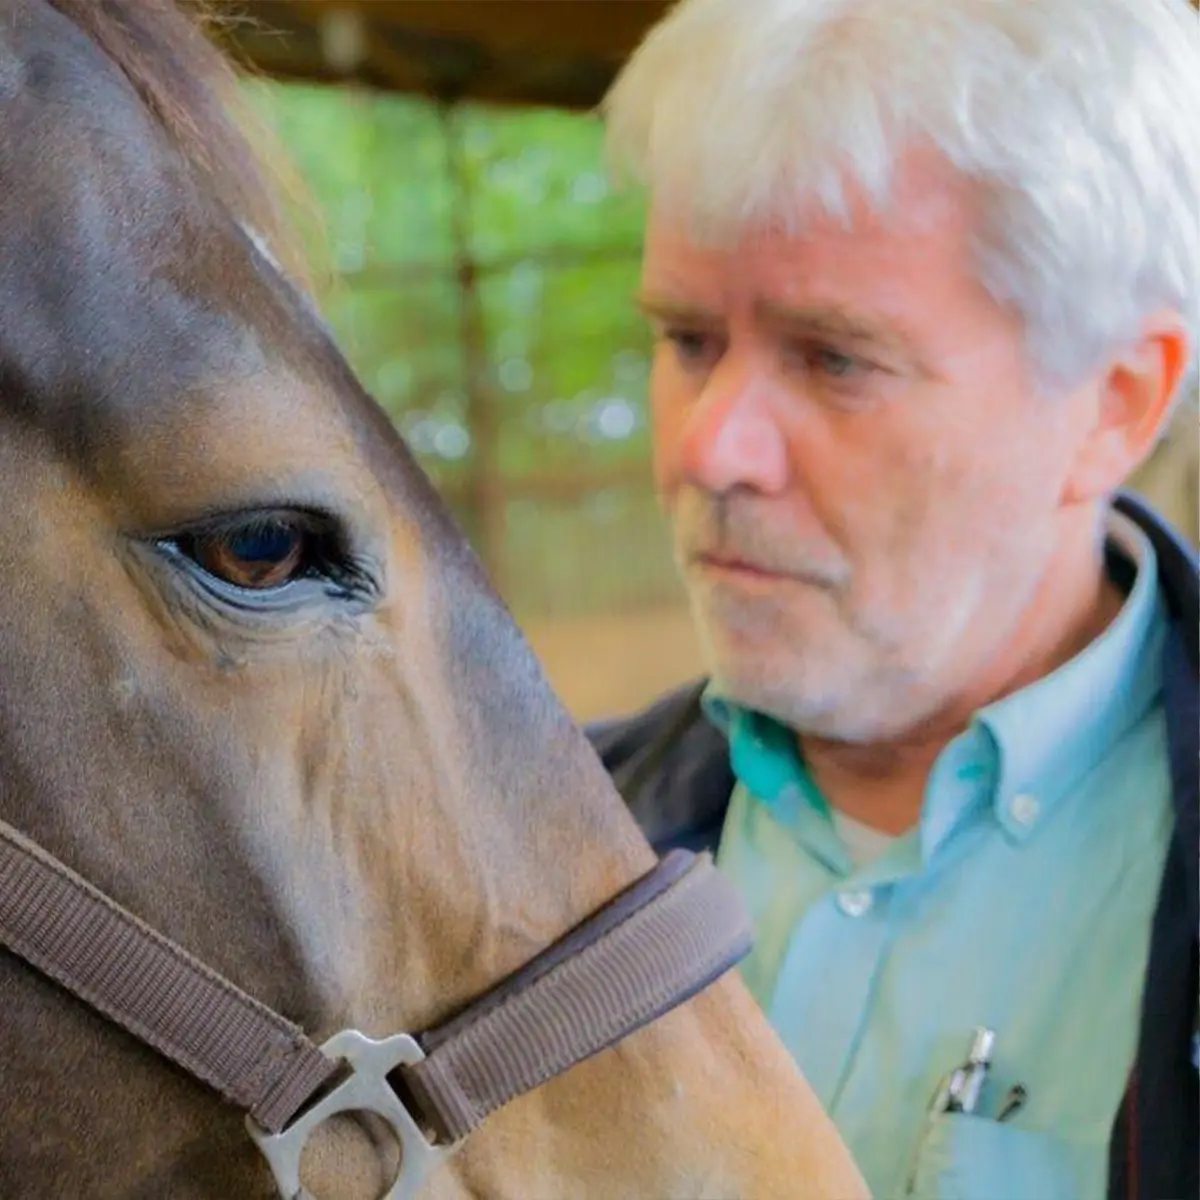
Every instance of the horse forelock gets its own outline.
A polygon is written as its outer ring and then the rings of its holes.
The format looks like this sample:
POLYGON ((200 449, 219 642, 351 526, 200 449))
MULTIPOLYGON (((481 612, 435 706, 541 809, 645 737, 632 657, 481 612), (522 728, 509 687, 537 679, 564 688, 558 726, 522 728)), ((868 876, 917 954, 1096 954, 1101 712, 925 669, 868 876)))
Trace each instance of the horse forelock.
POLYGON ((162 403, 215 393, 282 368, 328 396, 362 426, 370 408, 322 320, 297 262, 296 244, 274 198, 274 181, 241 127, 237 78, 216 47, 168 0, 15 0, 0 33, 0 186, 7 200, 0 214, 0 391, 8 414, 35 424, 39 432, 85 471, 99 447, 116 445, 162 403))
POLYGON ((254 114, 231 60, 216 46, 217 33, 233 18, 219 15, 203 0, 194 0, 185 13, 174 0, 35 0, 58 11, 99 47, 130 84, 140 101, 202 185, 212 191, 239 224, 257 231, 284 272, 297 282, 307 283, 306 255, 279 199, 294 181, 285 178, 285 163, 265 125, 254 114))

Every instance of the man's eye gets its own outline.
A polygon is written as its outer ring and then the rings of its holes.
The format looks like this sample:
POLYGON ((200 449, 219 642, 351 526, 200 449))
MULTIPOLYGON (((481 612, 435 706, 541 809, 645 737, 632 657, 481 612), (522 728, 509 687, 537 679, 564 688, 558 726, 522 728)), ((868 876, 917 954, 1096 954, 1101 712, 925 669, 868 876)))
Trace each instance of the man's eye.
POLYGON ((249 519, 243 523, 216 530, 182 536, 176 542, 178 549, 204 571, 225 583, 241 589, 263 591, 280 587, 310 572, 313 535, 297 517, 289 515, 273 515, 249 519))
POLYGON ((835 382, 844 383, 872 371, 873 364, 855 355, 842 352, 827 346, 804 343, 793 348, 788 355, 805 371, 817 374, 835 382))
POLYGON ((677 329, 668 329, 663 332, 664 339, 671 344, 679 361, 685 365, 692 366, 704 363, 720 355, 717 340, 712 334, 698 331, 677 329))
POLYGON ((817 349, 812 356, 813 364, 820 370, 833 377, 842 378, 849 376, 862 367, 861 361, 851 356, 827 349, 817 349))

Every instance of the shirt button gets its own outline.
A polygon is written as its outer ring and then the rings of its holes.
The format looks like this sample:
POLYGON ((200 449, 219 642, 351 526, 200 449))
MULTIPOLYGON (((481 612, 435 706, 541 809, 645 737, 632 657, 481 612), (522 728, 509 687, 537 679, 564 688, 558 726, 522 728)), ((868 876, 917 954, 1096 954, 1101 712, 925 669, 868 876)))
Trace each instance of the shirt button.
POLYGON ((873 904, 873 897, 870 891, 851 891, 840 893, 837 897, 836 903, 841 912, 849 917, 856 918, 866 914, 871 908, 873 904))
POLYGON ((1033 794, 1023 793, 1014 797, 1010 805, 1010 813, 1013 819, 1022 826, 1029 827, 1036 821, 1040 810, 1039 802, 1033 794))

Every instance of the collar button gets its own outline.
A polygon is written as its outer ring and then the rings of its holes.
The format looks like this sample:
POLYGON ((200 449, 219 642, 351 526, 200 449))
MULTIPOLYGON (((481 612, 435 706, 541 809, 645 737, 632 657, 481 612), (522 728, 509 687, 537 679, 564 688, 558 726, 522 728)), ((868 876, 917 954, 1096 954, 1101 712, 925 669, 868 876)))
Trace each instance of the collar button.
POLYGON ((836 899, 837 906, 842 913, 852 918, 862 917, 873 907, 874 898, 870 891, 863 890, 861 891, 850 891, 839 893, 836 899))
POLYGON ((1036 796, 1029 793, 1020 793, 1010 801, 1009 810, 1012 819, 1019 825, 1028 829, 1036 822, 1040 812, 1040 804, 1036 796))

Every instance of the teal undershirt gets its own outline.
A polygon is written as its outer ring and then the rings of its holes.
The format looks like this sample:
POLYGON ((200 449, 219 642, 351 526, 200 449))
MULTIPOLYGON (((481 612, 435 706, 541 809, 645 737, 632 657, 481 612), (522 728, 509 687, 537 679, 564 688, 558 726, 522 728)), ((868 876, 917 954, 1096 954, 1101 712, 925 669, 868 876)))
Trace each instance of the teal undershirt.
POLYGON ((838 835, 828 805, 804 768, 793 733, 771 719, 730 703, 712 688, 704 701, 711 720, 727 732, 737 781, 717 860, 741 888, 756 922, 757 945, 743 967, 744 978, 841 1131, 877 1200, 911 1195, 982 1200, 1104 1197, 1110 1132, 1133 1063, 1150 926, 1172 823, 1160 662, 1167 625, 1152 547, 1138 529, 1114 514, 1110 538, 1136 565, 1136 581, 1118 617, 1098 640, 1052 675, 980 711, 968 729, 945 748, 931 774, 917 827, 893 842, 877 860, 855 867, 838 835), (929 1117, 928 1104, 945 1072, 959 1065, 978 1026, 997 1031, 993 1069, 976 1116, 929 1117), (1005 1093, 1018 1082, 1028 1089, 1028 1103, 1008 1122, 994 1121, 1005 1093))

